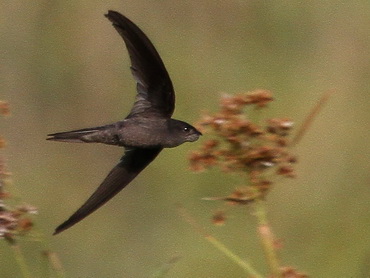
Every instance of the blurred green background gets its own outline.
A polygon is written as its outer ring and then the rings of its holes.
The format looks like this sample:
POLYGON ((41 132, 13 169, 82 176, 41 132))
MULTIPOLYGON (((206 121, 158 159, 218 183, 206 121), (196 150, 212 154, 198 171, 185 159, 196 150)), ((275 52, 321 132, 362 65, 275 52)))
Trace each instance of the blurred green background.
MULTIPOLYGON (((279 183, 269 195, 269 215, 275 232, 284 244, 281 254, 283 265, 291 265, 316 277, 370 277, 370 188, 369 184, 370 48, 370 1, 364 1, 127 1, 50 1, 2 1, 0 5, 0 96, 11 103, 12 116, 1 120, 1 133, 9 142, 5 152, 14 182, 12 190, 25 201, 38 207, 37 229, 43 232, 52 250, 58 253, 69 277, 149 277, 162 265, 176 255, 181 258, 171 269, 167 277, 246 277, 242 270, 202 238, 178 214, 175 204, 182 204, 212 233, 243 258, 249 258, 256 267, 265 273, 266 268, 255 229, 255 219, 246 208, 231 208, 229 221, 222 227, 213 226, 210 220, 212 213, 220 207, 220 203, 201 201, 202 196, 225 196, 243 182, 236 176, 226 176, 215 170, 199 174, 188 171, 187 153, 198 146, 205 137, 198 142, 166 150, 129 186, 108 204, 71 229, 55 237, 50 236, 54 229, 84 202, 122 155, 123 150, 113 146, 65 144, 45 141, 46 134, 110 123, 122 119, 130 110, 135 94, 135 84, 129 70, 129 60, 122 40, 103 15, 109 9, 120 11, 140 26, 157 47, 172 78, 177 94, 176 118, 195 123, 203 110, 216 111, 221 92, 233 93, 262 88, 272 90, 276 99, 265 116, 293 118, 298 126, 323 93, 332 88, 336 91, 296 150, 300 162, 297 167, 298 178, 279 183)), ((1 242, 0 277, 21 277, 11 252, 5 242, 1 242)), ((42 262, 39 242, 26 242, 21 244, 35 277, 41 276, 42 262)))

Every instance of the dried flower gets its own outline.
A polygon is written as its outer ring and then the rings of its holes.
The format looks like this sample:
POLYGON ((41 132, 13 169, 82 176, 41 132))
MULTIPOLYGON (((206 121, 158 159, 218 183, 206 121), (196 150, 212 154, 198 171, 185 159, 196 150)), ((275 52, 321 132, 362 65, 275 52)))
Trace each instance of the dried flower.
POLYGON ((309 276, 307 274, 299 272, 295 269, 292 267, 283 267, 281 268, 282 276, 284 278, 308 278, 309 276))
POLYGON ((4 116, 8 116, 10 114, 9 103, 5 101, 0 101, 0 114, 4 116))
POLYGON ((220 226, 224 225, 225 221, 226 221, 226 217, 224 212, 222 211, 218 211, 215 213, 214 214, 212 218, 212 221, 214 225, 220 226))
POLYGON ((226 197, 205 198, 209 200, 223 200, 233 204, 248 204, 257 198, 264 198, 272 184, 273 174, 285 177, 295 177, 293 165, 297 160, 289 151, 289 136, 294 123, 288 118, 277 118, 267 119, 264 126, 253 121, 246 114, 246 108, 251 107, 259 109, 264 108, 273 100, 271 92, 264 90, 255 91, 233 95, 222 95, 220 102, 220 112, 213 114, 206 114, 196 125, 204 134, 208 134, 213 137, 202 144, 199 149, 192 152, 189 157, 191 169, 195 171, 203 171, 211 167, 218 166, 223 172, 235 172, 244 176, 248 175, 250 184, 246 188, 235 190, 231 195, 226 197))
MULTIPOLYGON (((254 204, 254 213, 258 221, 258 231, 271 272, 271 277, 300 278, 307 278, 306 274, 297 271, 291 267, 281 267, 275 250, 282 248, 282 241, 276 239, 267 220, 264 201, 274 182, 274 178, 281 177, 291 178, 295 176, 294 165, 298 160, 290 151, 291 142, 290 134, 294 125, 293 121, 287 118, 271 118, 264 121, 252 121, 253 117, 248 117, 246 111, 248 107, 259 109, 265 108, 273 100, 271 92, 264 90, 257 90, 253 92, 242 93, 235 95, 222 95, 220 102, 220 112, 204 115, 196 126, 204 135, 208 134, 213 137, 203 143, 198 150, 193 151, 189 157, 191 169, 195 171, 203 171, 215 166, 223 171, 237 173, 243 177, 245 185, 241 186, 225 197, 207 197, 202 200, 222 201, 226 204, 238 206, 254 204)), ((212 221, 215 225, 224 225, 226 218, 225 210, 219 210, 213 214, 212 221)), ((255 271, 251 271, 251 276, 257 276, 255 271)), ((296 143, 301 137, 302 131, 297 138, 296 143)))
POLYGON ((28 231, 32 228, 33 224, 32 220, 27 216, 28 212, 21 209, 11 209, 4 207, 0 211, 0 238, 6 237, 9 238, 13 238, 17 235, 28 231))
MULTIPOLYGON (((4 202, 12 197, 10 193, 5 190, 5 185, 9 182, 9 178, 10 174, 6 168, 6 164, 3 158, 4 157, 0 157, 0 238, 5 238, 10 241, 14 242, 16 236, 24 233, 30 231, 33 226, 33 221, 29 218, 29 214, 33 214, 37 212, 37 210, 35 207, 28 205, 21 205, 13 208, 8 205, 4 202)), ((6 102, 0 101, 0 114, 5 115, 9 115, 9 107, 6 102)), ((0 137, 0 147, 4 147, 6 143, 4 139, 0 137)))

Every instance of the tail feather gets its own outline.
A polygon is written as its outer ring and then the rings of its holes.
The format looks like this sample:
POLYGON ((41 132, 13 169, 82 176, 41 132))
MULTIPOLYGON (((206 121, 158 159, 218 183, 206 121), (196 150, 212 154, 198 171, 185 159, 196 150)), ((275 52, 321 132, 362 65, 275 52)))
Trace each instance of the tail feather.
POLYGON ((99 127, 95 127, 93 128, 88 128, 70 131, 66 132, 62 132, 50 134, 46 135, 48 136, 47 140, 77 143, 84 143, 87 141, 82 138, 85 136, 99 131, 100 129, 99 127))

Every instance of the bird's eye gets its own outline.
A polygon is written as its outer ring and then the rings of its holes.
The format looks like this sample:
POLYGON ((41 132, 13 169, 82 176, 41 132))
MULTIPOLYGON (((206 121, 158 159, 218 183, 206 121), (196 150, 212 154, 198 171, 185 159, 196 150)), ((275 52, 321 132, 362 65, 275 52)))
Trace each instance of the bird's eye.
POLYGON ((189 127, 184 127, 183 130, 185 132, 189 132, 190 131, 189 127))

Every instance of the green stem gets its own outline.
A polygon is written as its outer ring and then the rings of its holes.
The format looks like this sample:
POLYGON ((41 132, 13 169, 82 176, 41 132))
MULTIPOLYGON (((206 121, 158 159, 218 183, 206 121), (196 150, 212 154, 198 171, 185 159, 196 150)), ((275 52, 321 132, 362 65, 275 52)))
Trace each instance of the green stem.
POLYGON ((19 245, 16 242, 12 241, 7 241, 9 242, 14 254, 15 259, 17 262, 19 266, 21 271, 24 278, 32 278, 32 276, 27 265, 24 257, 19 245))
POLYGON ((219 250, 223 253, 234 262, 243 268, 251 277, 256 278, 262 278, 263 276, 259 273, 248 263, 244 260, 242 259, 234 253, 221 242, 219 240, 212 236, 207 233, 203 227, 198 224, 194 218, 190 215, 186 209, 180 206, 179 207, 179 212, 186 222, 188 222, 194 229, 196 231, 200 234, 208 241, 219 250))
POLYGON ((248 274, 255 278, 262 278, 263 276, 254 269, 250 264, 243 260, 229 249, 221 242, 214 237, 210 235, 205 236, 205 238, 214 246, 223 253, 229 258, 244 269, 248 274))
POLYGON ((177 263, 180 258, 181 257, 175 256, 177 257, 170 258, 172 259, 161 266, 160 267, 151 277, 154 278, 158 278, 165 277, 167 273, 168 273, 175 263, 177 263))
POLYGON ((271 277, 277 278, 281 277, 281 274, 279 262, 274 242, 274 236, 267 219, 267 213, 265 203, 263 200, 256 200, 256 207, 255 212, 258 222, 258 233, 260 237, 261 242, 263 246, 266 259, 270 269, 273 276, 271 277))

